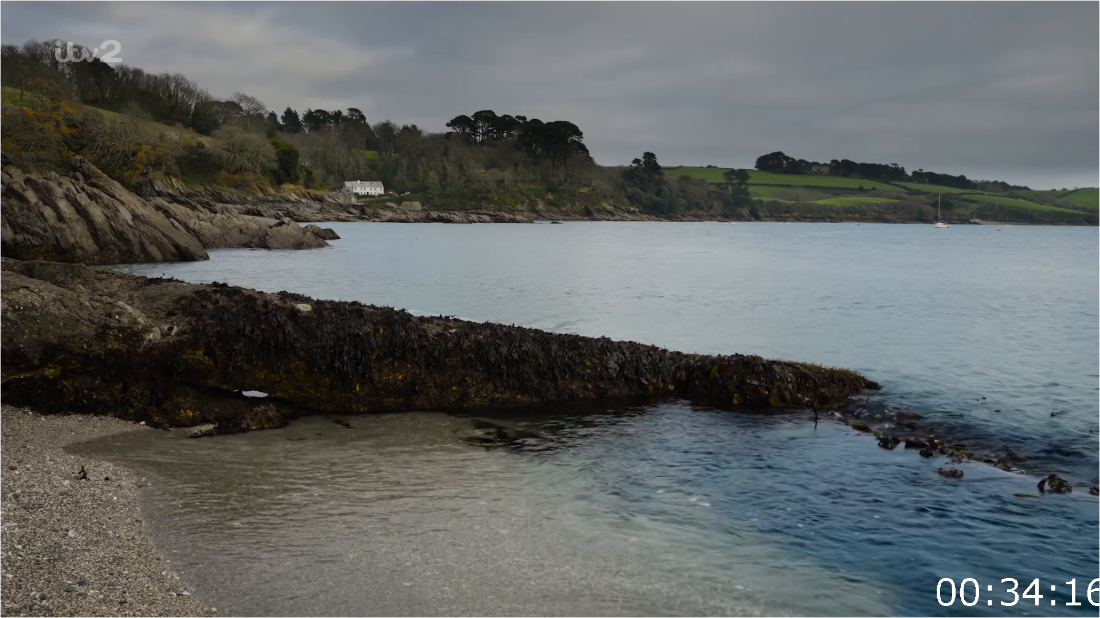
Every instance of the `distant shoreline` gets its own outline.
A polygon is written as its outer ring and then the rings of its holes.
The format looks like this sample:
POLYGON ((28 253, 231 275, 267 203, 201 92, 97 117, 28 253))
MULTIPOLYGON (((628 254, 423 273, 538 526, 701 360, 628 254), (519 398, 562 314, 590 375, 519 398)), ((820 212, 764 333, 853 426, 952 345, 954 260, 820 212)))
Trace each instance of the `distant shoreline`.
MULTIPOLYGON (((384 217, 370 216, 362 218, 337 220, 321 218, 296 221, 302 224, 328 225, 334 223, 437 223, 460 224, 487 223, 508 223, 549 224, 555 222, 641 222, 664 223, 816 223, 829 224, 848 223, 871 224, 933 225, 933 221, 859 219, 805 218, 801 217, 781 218, 746 219, 682 216, 663 218, 649 216, 628 218, 624 217, 598 218, 565 215, 558 217, 534 218, 521 221, 516 213, 500 213, 508 216, 508 220, 478 220, 489 218, 479 213, 477 218, 463 216, 466 211, 421 211, 417 217, 384 217)), ((1090 223, 998 221, 982 220, 948 220, 947 224, 954 226, 1022 226, 1097 227, 1090 223)))

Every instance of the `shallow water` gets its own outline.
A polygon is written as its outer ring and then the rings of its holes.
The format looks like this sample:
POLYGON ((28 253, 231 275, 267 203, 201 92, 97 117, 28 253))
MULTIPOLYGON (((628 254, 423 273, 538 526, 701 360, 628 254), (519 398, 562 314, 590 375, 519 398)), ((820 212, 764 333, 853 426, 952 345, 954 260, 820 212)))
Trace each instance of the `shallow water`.
POLYGON ((554 409, 494 414, 496 423, 525 426, 536 437, 489 449, 462 440, 476 430, 470 418, 431 413, 354 418, 351 431, 320 418, 297 422, 285 430, 203 440, 170 440, 166 434, 95 446, 97 452, 124 459, 159 479, 148 497, 158 539, 225 610, 248 614, 515 613, 594 614, 952 614, 1095 613, 1095 607, 1046 606, 999 606, 1002 577, 1059 585, 1076 576, 1080 599, 1097 570, 1097 501, 1086 493, 1097 472, 1098 360, 1097 232, 1090 228, 889 226, 885 225, 568 223, 560 225, 331 224, 344 237, 328 249, 309 252, 215 251, 208 263, 120 266, 126 271, 396 306, 421 314, 441 314, 646 342, 691 352, 750 353, 852 367, 883 383, 880 403, 916 412, 971 444, 1018 453, 1026 470, 1056 472, 1080 484, 1073 495, 1016 498, 1014 492, 1035 492, 1036 478, 969 464, 961 481, 934 474, 945 462, 875 447, 874 440, 831 422, 696 409, 672 401, 633 411, 554 409), (979 605, 940 607, 934 595, 940 577, 976 577, 984 588, 979 605))

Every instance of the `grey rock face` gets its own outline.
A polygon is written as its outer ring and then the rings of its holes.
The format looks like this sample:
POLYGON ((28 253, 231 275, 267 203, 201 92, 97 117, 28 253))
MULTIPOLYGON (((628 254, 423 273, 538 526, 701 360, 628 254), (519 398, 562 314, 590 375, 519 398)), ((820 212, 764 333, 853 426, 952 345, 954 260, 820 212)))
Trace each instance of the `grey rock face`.
POLYGON ((203 260, 208 257, 200 241, 177 221, 172 220, 81 159, 75 177, 63 177, 53 172, 44 176, 24 174, 15 167, 4 167, 0 180, 3 208, 0 212, 3 256, 96 264, 128 262, 203 260))
POLYGON ((287 217, 273 227, 264 220, 193 200, 181 203, 159 197, 145 198, 136 195, 80 157, 73 157, 75 172, 68 176, 51 173, 44 175, 25 174, 13 166, 3 167, 1 187, 3 208, 0 212, 3 256, 23 259, 98 264, 133 262, 188 261, 209 259, 205 249, 220 248, 308 249, 327 246, 325 240, 339 238, 334 231, 311 225, 304 228, 287 217))

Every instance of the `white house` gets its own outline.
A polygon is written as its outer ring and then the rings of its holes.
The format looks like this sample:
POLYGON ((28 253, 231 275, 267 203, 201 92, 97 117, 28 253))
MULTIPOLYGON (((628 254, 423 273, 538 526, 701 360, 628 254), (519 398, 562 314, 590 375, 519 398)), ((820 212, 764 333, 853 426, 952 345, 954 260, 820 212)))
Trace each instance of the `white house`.
POLYGON ((378 181, 364 181, 357 180, 353 181, 344 181, 344 191, 356 195, 370 195, 375 196, 384 194, 383 183, 378 181))

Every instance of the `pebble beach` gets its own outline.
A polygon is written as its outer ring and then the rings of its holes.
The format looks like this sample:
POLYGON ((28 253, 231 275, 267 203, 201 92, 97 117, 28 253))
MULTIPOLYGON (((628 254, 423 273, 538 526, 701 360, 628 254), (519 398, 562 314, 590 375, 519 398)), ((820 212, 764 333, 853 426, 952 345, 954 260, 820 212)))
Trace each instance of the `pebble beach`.
POLYGON ((149 428, 113 418, 78 415, 42 415, 27 409, 2 406, 0 413, 0 612, 6 616, 212 616, 217 609, 205 606, 180 581, 146 535, 138 499, 145 480, 116 465, 64 452, 68 444, 127 431, 154 431, 149 428))

